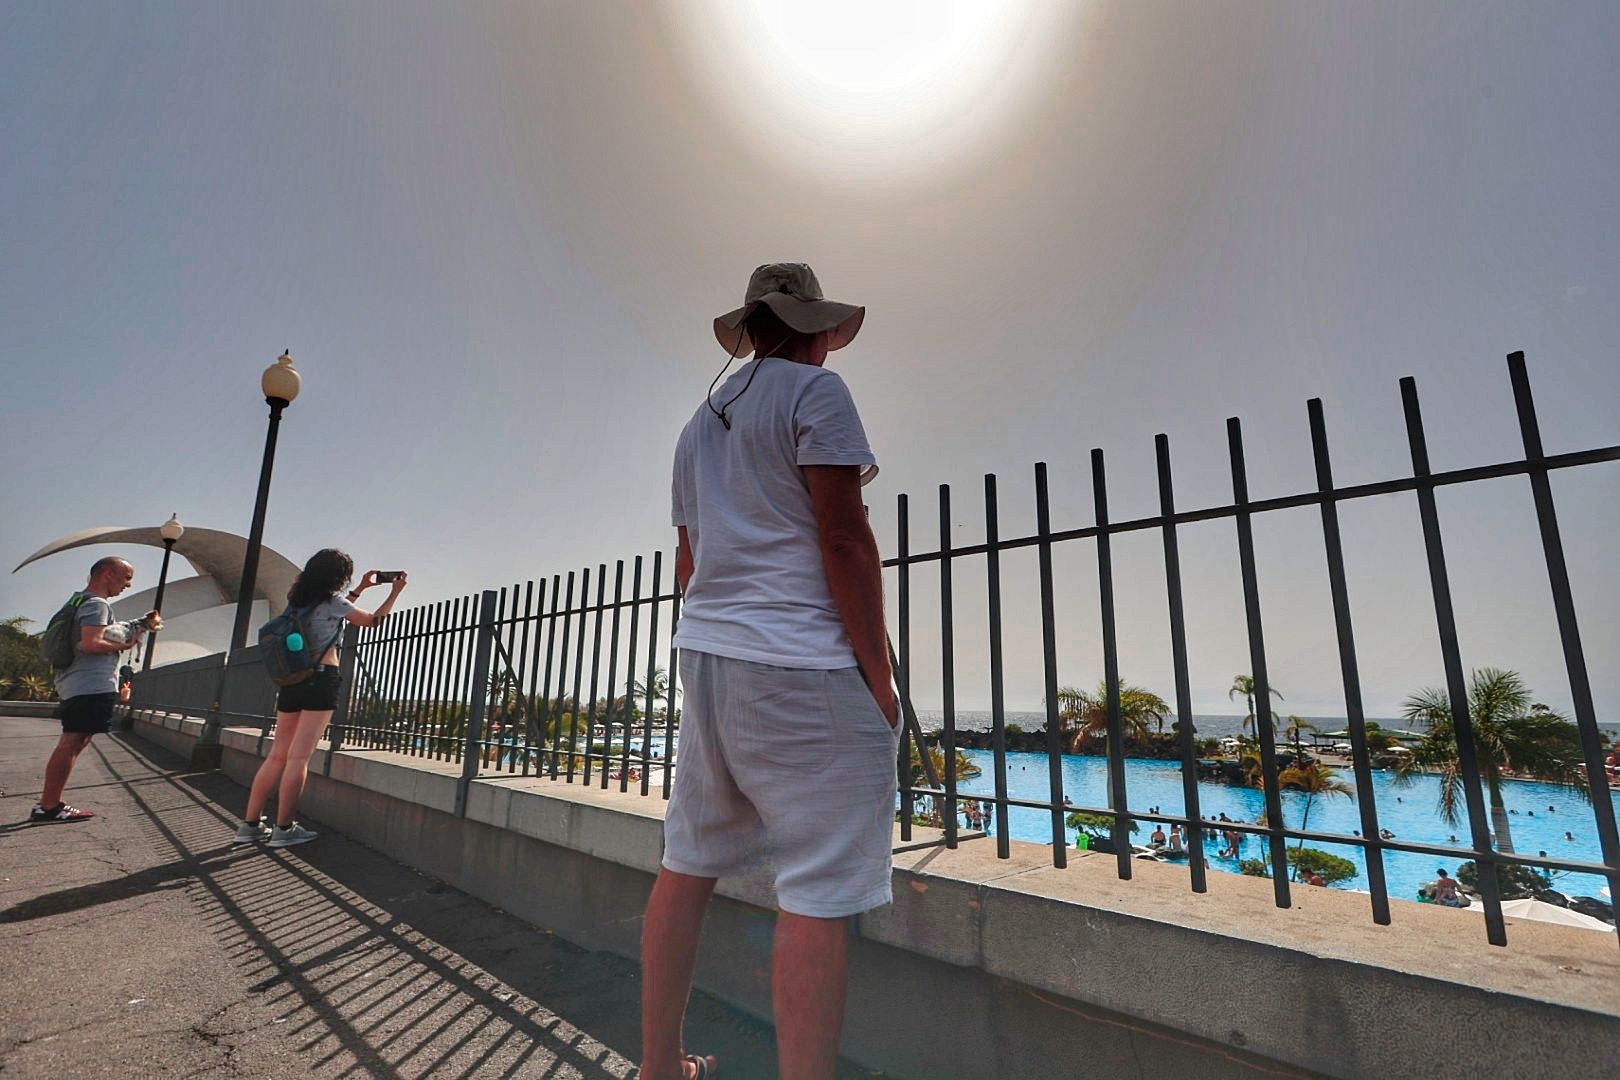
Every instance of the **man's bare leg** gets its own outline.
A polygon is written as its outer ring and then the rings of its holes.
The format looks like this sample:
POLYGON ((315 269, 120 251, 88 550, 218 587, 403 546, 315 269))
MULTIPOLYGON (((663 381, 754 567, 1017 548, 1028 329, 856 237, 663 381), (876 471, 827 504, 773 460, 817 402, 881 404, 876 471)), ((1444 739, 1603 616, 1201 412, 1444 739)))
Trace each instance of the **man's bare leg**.
POLYGON ((782 912, 779 916, 774 939, 773 974, 773 1003, 781 1080, 830 1080, 834 1077, 846 994, 848 920, 811 918, 782 912))
POLYGON ((48 809, 54 809, 62 800, 63 792, 79 755, 92 739, 90 734, 68 732, 62 734, 47 763, 40 805, 48 809))
POLYGON ((642 1080, 679 1080, 692 1074, 681 1063, 683 1052, 682 1029, 705 912, 716 882, 714 878, 701 878, 661 869, 648 903, 644 919, 642 951, 642 1080))

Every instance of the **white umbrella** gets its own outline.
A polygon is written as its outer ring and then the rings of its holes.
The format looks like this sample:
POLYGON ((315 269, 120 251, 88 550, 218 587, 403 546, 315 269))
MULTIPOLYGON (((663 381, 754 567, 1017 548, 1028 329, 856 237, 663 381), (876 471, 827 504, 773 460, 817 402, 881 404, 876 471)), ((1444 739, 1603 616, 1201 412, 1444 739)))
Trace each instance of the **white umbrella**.
MULTIPOLYGON (((1526 919, 1611 933, 1615 932, 1615 927, 1601 920, 1570 909, 1529 898, 1502 901, 1501 908, 1505 917, 1526 919)), ((1482 902, 1478 902, 1465 909, 1483 915, 1484 907, 1482 902)))

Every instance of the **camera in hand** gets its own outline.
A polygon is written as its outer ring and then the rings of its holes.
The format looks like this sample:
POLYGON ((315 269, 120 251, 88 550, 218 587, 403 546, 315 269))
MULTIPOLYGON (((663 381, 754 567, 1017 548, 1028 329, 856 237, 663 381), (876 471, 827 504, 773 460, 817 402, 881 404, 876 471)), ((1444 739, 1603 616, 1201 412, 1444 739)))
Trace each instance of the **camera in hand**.
POLYGON ((376 571, 376 580, 380 583, 391 583, 401 576, 404 571, 376 571))

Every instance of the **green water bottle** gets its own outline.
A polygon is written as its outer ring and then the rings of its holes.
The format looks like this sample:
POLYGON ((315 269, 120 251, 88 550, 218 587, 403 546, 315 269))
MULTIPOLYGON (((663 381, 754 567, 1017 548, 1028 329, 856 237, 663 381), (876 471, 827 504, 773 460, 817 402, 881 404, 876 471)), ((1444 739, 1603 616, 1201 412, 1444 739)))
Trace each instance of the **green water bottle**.
POLYGON ((295 631, 287 635, 286 642, 289 651, 296 653, 304 651, 305 643, 303 637, 299 632, 295 631))

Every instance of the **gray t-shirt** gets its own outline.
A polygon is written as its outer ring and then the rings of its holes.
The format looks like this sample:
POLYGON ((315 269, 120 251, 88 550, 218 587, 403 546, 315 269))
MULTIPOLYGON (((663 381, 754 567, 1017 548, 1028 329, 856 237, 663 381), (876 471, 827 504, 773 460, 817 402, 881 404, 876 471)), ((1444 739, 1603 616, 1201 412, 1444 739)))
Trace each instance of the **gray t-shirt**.
POLYGON ((113 627, 111 634, 115 640, 128 641, 135 630, 136 622, 114 622, 110 602, 104 597, 87 595, 78 608, 74 639, 75 657, 73 664, 54 675, 59 700, 90 694, 118 692, 118 672, 124 653, 86 653, 80 650, 82 627, 113 627))
POLYGON ((324 655, 328 644, 341 645, 341 626, 347 614, 356 610, 356 606, 341 594, 336 594, 317 604, 301 616, 306 638, 306 648, 313 653, 317 662, 324 655))

